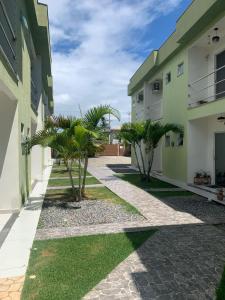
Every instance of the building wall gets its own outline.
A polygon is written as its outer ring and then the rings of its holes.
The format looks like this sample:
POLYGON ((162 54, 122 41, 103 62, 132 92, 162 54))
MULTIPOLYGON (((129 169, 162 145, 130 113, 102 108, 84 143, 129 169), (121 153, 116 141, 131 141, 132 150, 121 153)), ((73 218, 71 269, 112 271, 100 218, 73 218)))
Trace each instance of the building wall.
MULTIPOLYGON (((39 130, 43 128, 44 124, 44 119, 52 110, 48 104, 53 101, 51 97, 52 93, 52 84, 49 80, 49 73, 42 69, 43 61, 50 66, 50 57, 47 51, 43 55, 37 47, 34 41, 42 36, 34 36, 34 24, 30 22, 34 16, 31 9, 38 9, 37 18, 43 18, 43 27, 48 25, 47 15, 42 16, 43 8, 46 13, 46 6, 39 5, 36 0, 31 0, 28 5, 26 0, 11 1, 15 12, 15 18, 12 19, 12 23, 15 29, 16 39, 16 67, 14 71, 4 55, 0 50, 0 138, 1 142, 0 161, 0 192, 1 196, 0 207, 0 211, 5 210, 18 210, 27 198, 31 190, 32 178, 41 178, 44 167, 49 161, 50 157, 50 153, 49 149, 45 150, 39 147, 33 150, 33 157, 24 154, 22 143, 26 137, 30 137, 32 129, 39 130), (37 86, 37 95, 39 100, 37 110, 31 107, 32 98, 31 93, 31 66, 35 63, 35 82, 37 86), (43 101, 43 93, 44 94, 47 110, 45 113, 45 107, 43 101), (48 80, 50 85, 48 88, 48 80)), ((47 43, 46 49, 49 49, 48 41, 49 37, 47 36, 41 42, 43 47, 47 43)), ((4 0, 8 7, 9 2, 4 0)), ((48 31, 46 27, 46 36, 48 31)))
POLYGON ((163 93, 163 123, 174 123, 183 126, 184 130, 184 145, 177 147, 177 135, 171 133, 171 142, 174 142, 174 147, 165 147, 165 142, 163 148, 163 174, 168 177, 181 180, 186 182, 187 174, 187 164, 186 160, 187 150, 187 121, 188 80, 188 71, 187 50, 185 49, 167 63, 163 69, 164 79, 165 83, 165 75, 169 72, 171 72, 171 82, 167 84, 164 84, 163 93), (177 65, 183 62, 184 64, 184 72, 182 76, 177 77, 177 65))

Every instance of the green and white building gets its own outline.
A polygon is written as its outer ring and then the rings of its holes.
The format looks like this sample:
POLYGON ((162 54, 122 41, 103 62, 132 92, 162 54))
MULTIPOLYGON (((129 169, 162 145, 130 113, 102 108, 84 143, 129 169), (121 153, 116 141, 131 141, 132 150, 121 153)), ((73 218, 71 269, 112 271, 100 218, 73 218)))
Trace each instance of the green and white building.
POLYGON ((194 0, 177 21, 175 30, 160 48, 152 52, 131 78, 128 89, 128 93, 132 98, 132 121, 137 121, 150 119, 155 121, 159 120, 163 123, 175 123, 184 126, 184 135, 168 134, 157 148, 153 167, 153 171, 164 178, 177 183, 193 184, 194 177, 196 172, 206 172, 210 174, 212 179, 212 184, 221 184, 221 176, 225 178, 225 0, 194 0))
POLYGON ((25 140, 39 130, 43 128, 45 119, 49 115, 53 114, 53 89, 51 67, 51 54, 49 34, 48 11, 47 6, 38 2, 37 0, 0 0, 0 212, 12 211, 19 210, 37 181, 41 180, 44 169, 49 163, 51 156, 49 149, 44 150, 38 146, 34 147, 30 155, 25 156, 23 144, 25 140))

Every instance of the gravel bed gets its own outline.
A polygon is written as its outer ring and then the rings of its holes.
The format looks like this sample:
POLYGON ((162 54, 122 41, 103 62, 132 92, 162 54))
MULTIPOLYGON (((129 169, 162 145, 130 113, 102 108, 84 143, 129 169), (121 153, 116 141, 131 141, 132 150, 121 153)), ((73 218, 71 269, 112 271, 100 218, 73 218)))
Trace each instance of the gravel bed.
POLYGON ((161 199, 164 203, 176 210, 179 211, 188 213, 194 216, 207 223, 215 224, 220 223, 225 223, 225 206, 218 204, 214 202, 209 202, 207 199, 197 195, 192 195, 194 196, 183 196, 175 197, 177 196, 167 197, 161 199))
POLYGON ((111 223, 119 223, 133 221, 143 221, 146 219, 138 214, 136 214, 126 211, 124 207, 120 205, 114 204, 106 201, 100 200, 85 200, 78 203, 57 201, 45 200, 43 206, 39 222, 38 228, 68 227, 84 225, 89 225, 111 223))

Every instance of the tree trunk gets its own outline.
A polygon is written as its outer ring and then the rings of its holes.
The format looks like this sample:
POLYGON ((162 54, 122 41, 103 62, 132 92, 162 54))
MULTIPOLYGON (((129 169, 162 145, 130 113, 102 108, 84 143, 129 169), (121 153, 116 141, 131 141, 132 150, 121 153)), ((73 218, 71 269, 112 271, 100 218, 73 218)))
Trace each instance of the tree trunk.
POLYGON ((144 179, 146 179, 146 173, 144 159, 142 151, 141 146, 142 145, 138 144, 139 149, 142 163, 143 171, 144 179))
POLYGON ((151 154, 148 165, 147 179, 150 183, 150 175, 152 167, 154 156, 154 149, 155 148, 151 149, 150 154, 151 154))
POLYGON ((86 177, 87 176, 88 160, 88 153, 85 154, 84 163, 84 168, 83 179, 81 193, 83 197, 85 194, 86 177))
POLYGON ((79 163, 79 176, 78 191, 78 200, 81 201, 82 200, 81 189, 81 179, 82 181, 81 174, 81 161, 80 156, 78 161, 79 163))
POLYGON ((65 162, 69 176, 71 184, 72 190, 72 194, 75 202, 76 200, 77 202, 76 190, 74 184, 72 173, 72 170, 68 163, 68 161, 65 161, 65 162))
POLYGON ((133 146, 136 159, 138 168, 139 170, 139 172, 141 176, 142 178, 143 176, 142 172, 138 158, 137 152, 135 146, 136 145, 133 146))

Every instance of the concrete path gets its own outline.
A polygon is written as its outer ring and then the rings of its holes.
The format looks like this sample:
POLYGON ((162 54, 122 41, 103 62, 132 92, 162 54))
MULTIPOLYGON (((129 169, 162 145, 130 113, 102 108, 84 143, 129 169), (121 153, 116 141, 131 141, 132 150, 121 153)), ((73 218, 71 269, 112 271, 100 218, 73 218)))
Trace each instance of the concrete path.
POLYGON ((25 273, 27 268, 31 249, 37 226, 46 189, 51 170, 51 165, 44 170, 43 181, 38 182, 35 186, 31 194, 28 202, 22 210, 12 227, 0 249, 0 299, 15 300, 19 300, 24 280, 25 273))

